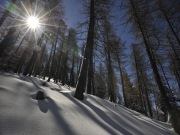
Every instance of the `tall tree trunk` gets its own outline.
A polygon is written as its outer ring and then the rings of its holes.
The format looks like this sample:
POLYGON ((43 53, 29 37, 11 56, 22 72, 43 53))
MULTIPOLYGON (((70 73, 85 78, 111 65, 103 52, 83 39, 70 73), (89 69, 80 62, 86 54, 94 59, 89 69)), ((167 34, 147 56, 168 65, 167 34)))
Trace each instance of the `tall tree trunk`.
POLYGON ((23 73, 24 76, 25 74, 25 76, 30 73, 30 71, 34 64, 34 62, 36 58, 37 54, 36 50, 34 50, 32 55, 23 73))
POLYGON ((25 36, 26 35, 24 35, 21 40, 19 44, 19 45, 14 52, 15 55, 19 50, 24 40, 25 36))
MULTIPOLYGON (((67 49, 65 53, 65 57, 63 63, 62 67, 63 65, 62 70, 62 76, 61 81, 62 79, 62 85, 66 85, 64 84, 68 82, 67 78, 68 79, 67 73, 68 74, 67 70, 68 68, 67 64, 68 60, 68 56, 69 52, 68 53, 69 49, 70 37, 68 37, 67 46, 66 47, 67 49)), ((70 36, 70 35, 69 34, 69 36, 70 36)))
POLYGON ((112 83, 113 79, 113 75, 111 61, 111 57, 110 53, 109 46, 108 47, 107 61, 108 65, 108 90, 110 98, 110 101, 113 102, 114 102, 114 93, 113 90, 114 92, 113 88, 113 84, 112 83))
POLYGON ((56 81, 58 78, 59 83, 62 79, 62 74, 63 66, 63 62, 65 55, 63 51, 64 46, 64 42, 65 42, 63 39, 61 46, 59 57, 58 67, 57 72, 56 76, 57 75, 56 81))
POLYGON ((87 93, 90 94, 91 94, 92 86, 92 78, 93 74, 92 73, 93 67, 93 63, 92 56, 90 56, 90 58, 88 62, 88 66, 89 64, 88 69, 88 78, 87 89, 87 93))
POLYGON ((67 64, 68 56, 66 52, 65 57, 63 64, 62 72, 62 76, 61 81, 62 79, 62 85, 66 85, 64 84, 67 83, 67 77, 68 79, 67 74, 67 68, 68 68, 67 64))
POLYGON ((73 58, 72 65, 70 73, 70 86, 74 87, 75 85, 75 80, 74 77, 75 79, 74 74, 74 58, 75 56, 73 51, 73 58))
POLYGON ((53 47, 52 45, 51 50, 48 61, 47 61, 44 71, 43 81, 44 79, 45 81, 45 77, 48 71, 49 66, 52 54, 53 47))
POLYGON ((93 66, 94 64, 93 68, 92 73, 92 94, 95 95, 95 88, 94 83, 95 85, 94 80, 94 78, 95 65, 95 60, 93 66))
MULTIPOLYGON (((59 26, 57 32, 56 36, 56 40, 53 46, 54 46, 54 50, 53 54, 51 67, 48 80, 47 81, 49 82, 51 78, 53 70, 54 62, 55 53, 58 39, 58 34, 60 30, 60 28, 59 26)), ((60 24, 59 25, 60 27, 60 24)))
POLYGON ((151 118, 153 118, 153 115, 151 107, 149 98, 147 90, 147 88, 144 78, 144 76, 141 69, 140 72, 142 77, 142 81, 144 86, 145 91, 144 89, 145 92, 147 103, 149 111, 151 118))
POLYGON ((94 0, 91 0, 90 7, 90 20, 88 32, 87 39, 87 43, 86 45, 84 58, 81 66, 81 70, 78 80, 75 93, 74 96, 76 98, 80 100, 83 100, 83 93, 85 86, 85 82, 87 74, 88 61, 90 57, 91 56, 93 56, 89 54, 92 53, 93 53, 93 48, 94 32, 94 27, 95 23, 94 16, 94 0))
POLYGON ((141 87, 140 80, 139 75, 140 77, 138 65, 137 62, 138 62, 135 54, 135 49, 133 44, 133 51, 135 63, 136 73, 137 77, 138 87, 140 99, 141 105, 145 110, 145 115, 147 115, 147 111, 145 101, 143 95, 143 93, 141 87))
MULTIPOLYGON (((77 72, 76 83, 77 85, 79 75, 81 70, 81 66, 83 61, 83 57, 81 56, 77 64, 77 72)), ((84 53, 85 49, 85 45, 86 47, 85 43, 82 48, 82 54, 84 57, 85 51, 84 53)))
POLYGON ((128 107, 127 104, 125 91, 124 84, 124 78, 123 77, 121 65, 119 56, 117 56, 118 60, 119 71, 120 71, 121 84, 122 88, 121 86, 123 94, 124 102, 125 107, 128 107))
POLYGON ((39 60, 39 63, 36 65, 35 72, 34 76, 40 75, 40 74, 41 68, 40 70, 41 66, 40 68, 41 65, 39 64, 42 64, 43 55, 44 55, 46 48, 47 40, 49 39, 46 39, 46 43, 45 44, 42 48, 41 53, 39 60))
POLYGON ((23 53, 21 57, 21 58, 16 66, 15 70, 14 68, 14 73, 20 73, 20 72, 22 68, 22 66, 25 61, 27 52, 28 52, 28 49, 26 48, 23 53))
POLYGON ((14 46, 16 43, 19 36, 21 32, 20 30, 15 38, 14 42, 12 46, 14 46))
MULTIPOLYGON (((24 72, 23 75, 25 75, 29 74, 29 76, 31 76, 35 63, 37 59, 38 53, 36 49, 34 49, 32 56, 26 67, 24 72)), ((37 46, 39 46, 40 47, 42 43, 42 39, 44 36, 44 34, 42 34, 38 41, 37 46)))
MULTIPOLYGON (((58 63, 56 72, 55 76, 54 81, 57 83, 60 76, 60 67, 62 54, 62 50, 61 50, 58 57, 58 63)), ((63 44, 62 45, 63 47, 63 44)))

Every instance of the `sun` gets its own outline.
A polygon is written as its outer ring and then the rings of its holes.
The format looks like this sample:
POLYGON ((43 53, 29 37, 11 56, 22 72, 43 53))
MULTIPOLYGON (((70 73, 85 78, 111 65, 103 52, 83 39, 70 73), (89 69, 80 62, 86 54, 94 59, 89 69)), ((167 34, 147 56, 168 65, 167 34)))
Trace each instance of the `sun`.
POLYGON ((38 18, 37 18, 33 16, 29 16, 27 19, 27 23, 30 28, 35 29, 39 27, 39 22, 38 18))

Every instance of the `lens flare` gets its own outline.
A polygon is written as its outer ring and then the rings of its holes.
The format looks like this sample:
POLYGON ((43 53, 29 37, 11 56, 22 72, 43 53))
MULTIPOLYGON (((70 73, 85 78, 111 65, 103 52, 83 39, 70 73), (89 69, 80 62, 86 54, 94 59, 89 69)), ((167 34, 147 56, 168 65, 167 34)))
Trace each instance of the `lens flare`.
POLYGON ((15 12, 13 13, 17 12, 17 7, 14 3, 10 2, 6 3, 6 9, 11 12, 15 12))

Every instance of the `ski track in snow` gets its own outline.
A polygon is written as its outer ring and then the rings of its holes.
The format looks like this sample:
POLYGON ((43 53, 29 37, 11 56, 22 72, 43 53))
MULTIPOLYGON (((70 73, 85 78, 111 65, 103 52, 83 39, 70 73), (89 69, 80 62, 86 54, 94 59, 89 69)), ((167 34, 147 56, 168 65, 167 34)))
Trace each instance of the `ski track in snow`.
POLYGON ((66 86, 61 86, 60 84, 56 84, 52 82, 47 82, 47 86, 42 86, 43 79, 32 77, 2 72, 0 72, 0 135, 123 135, 175 135, 172 128, 170 124, 151 119, 139 113, 119 105, 116 106, 112 103, 108 101, 88 94, 84 94, 84 100, 82 101, 78 100, 73 97, 74 88, 70 88, 70 89, 66 86), (38 90, 42 90, 48 98, 44 100, 35 100, 35 97, 38 90))

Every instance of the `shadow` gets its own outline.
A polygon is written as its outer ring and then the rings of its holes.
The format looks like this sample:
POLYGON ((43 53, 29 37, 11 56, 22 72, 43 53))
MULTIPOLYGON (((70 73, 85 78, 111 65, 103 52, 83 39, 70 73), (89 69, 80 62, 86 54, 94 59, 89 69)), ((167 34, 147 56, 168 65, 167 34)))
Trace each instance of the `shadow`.
POLYGON ((38 83, 34 82, 32 77, 21 75, 23 74, 9 73, 3 73, 2 76, 11 77, 18 79, 22 81, 23 81, 34 84, 36 88, 41 89, 37 84, 38 83))
MULTIPOLYGON (((91 102, 85 101, 84 104, 91 108, 96 114, 110 126, 118 131, 123 134, 128 135, 132 135, 132 134, 122 127, 115 122, 105 113, 100 109, 90 103, 91 102)), ((139 134, 143 134, 139 132, 138 134, 141 135, 139 134)))
MULTIPOLYGON (((118 104, 116 107, 111 106, 107 107, 105 106, 97 100, 90 97, 91 99, 101 106, 102 106, 108 110, 108 111, 112 113, 112 118, 113 116, 116 120, 117 121, 123 123, 123 126, 128 127, 129 127, 135 132, 139 134, 143 134, 144 130, 143 133, 140 128, 140 130, 136 130, 138 129, 137 124, 138 125, 143 129, 143 128, 147 130, 153 130, 150 132, 158 133, 156 132, 167 134, 172 134, 174 133, 169 130, 166 128, 170 128, 172 126, 165 124, 167 123, 162 123, 158 121, 151 119, 150 118, 143 115, 137 112, 135 112, 124 107, 120 107, 118 104), (115 113, 119 112, 117 111, 121 111, 121 114, 122 118, 120 117, 115 117, 119 115, 115 113), (128 112, 126 115, 126 111, 128 111, 128 112), (137 125, 134 125, 135 122, 137 125), (149 127, 148 128, 148 129, 145 128, 149 127), (113 107, 112 109, 110 108, 113 107), (120 109, 122 110, 119 110, 120 109), (127 115, 128 114, 130 115, 127 115), (147 118, 149 119, 146 119, 147 118)), ((86 105, 87 105, 92 108, 93 112, 94 111, 101 117, 105 117, 103 113, 104 113, 103 111, 96 107, 94 105, 87 101, 85 101, 86 105), (97 111, 94 110, 99 110, 97 111)), ((108 119, 104 120, 107 121, 107 120, 108 119)))
MULTIPOLYGON (((101 127, 103 128, 101 129, 104 129, 108 134, 115 135, 118 133, 116 132, 114 131, 116 130, 113 130, 108 126, 100 121, 101 120, 96 119, 98 118, 96 117, 91 113, 90 114, 89 110, 86 109, 81 103, 85 104, 83 102, 83 101, 78 100, 66 93, 61 93, 61 94, 69 99, 74 103, 83 111, 84 111, 84 112, 87 116, 88 117, 96 123, 101 127)), ((127 134, 125 135, 133 135, 127 131, 128 132, 124 132, 125 133, 127 134)), ((118 131, 121 133, 124 133, 122 132, 121 132, 118 130, 116 131, 118 131)))
POLYGON ((62 90, 60 89, 54 88, 50 88, 51 90, 59 92, 62 90))
POLYGON ((171 131, 167 129, 173 128, 171 127, 173 126, 164 122, 159 121, 155 119, 152 119, 137 112, 133 110, 129 110, 129 109, 123 106, 117 106, 123 110, 128 111, 134 118, 139 120, 140 121, 145 125, 148 125, 148 127, 152 127, 154 130, 158 130, 163 133, 171 134, 175 134, 171 131))
POLYGON ((37 93, 33 94, 31 96, 32 99, 36 100, 36 97, 37 93))
POLYGON ((18 74, 14 73, 4 72, 3 71, 0 75, 8 77, 12 77, 20 80, 25 81, 25 77, 23 77, 23 75, 18 74))
POLYGON ((54 119, 62 130, 63 131, 65 131, 60 134, 63 134, 72 135, 76 134, 74 130, 73 132, 70 127, 69 127, 67 122, 65 120, 60 114, 59 112, 61 111, 58 111, 62 109, 58 107, 55 102, 51 99, 48 100, 48 101, 50 105, 49 107, 49 111, 51 111, 54 117, 54 119))
POLYGON ((38 104, 39 108, 43 113, 47 113, 48 111, 48 106, 46 100, 38 100, 38 104))
POLYGON ((3 87, 0 86, 0 91, 7 91, 7 89, 3 87))
POLYGON ((33 94, 31 96, 32 99, 37 100, 39 108, 41 111, 41 112, 46 113, 48 112, 48 102, 47 104, 46 99, 42 100, 38 100, 36 99, 37 93, 33 94))
POLYGON ((31 81, 29 82, 32 82, 35 87, 39 89, 41 89, 41 87, 39 87, 39 86, 32 78, 32 77, 25 76, 31 81))

